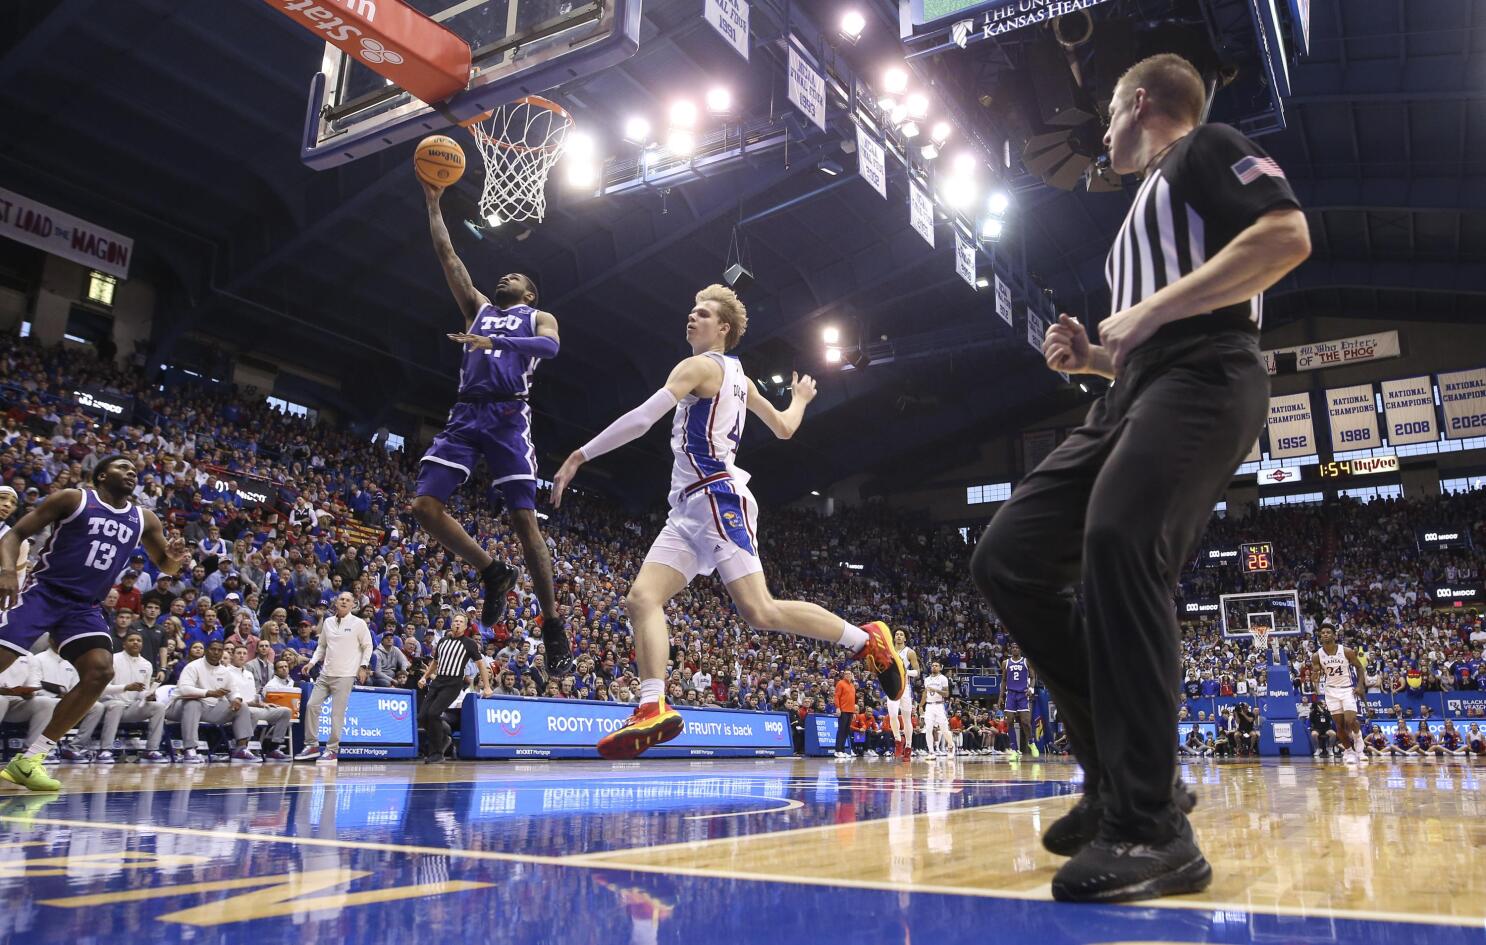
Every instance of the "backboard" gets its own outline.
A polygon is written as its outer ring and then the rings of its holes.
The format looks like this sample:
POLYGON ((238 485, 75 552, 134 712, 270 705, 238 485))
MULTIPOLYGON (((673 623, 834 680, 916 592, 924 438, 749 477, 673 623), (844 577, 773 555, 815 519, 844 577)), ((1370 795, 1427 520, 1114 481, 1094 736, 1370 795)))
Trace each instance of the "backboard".
POLYGON ((565 83, 606 69, 635 53, 639 42, 641 0, 400 0, 456 34, 471 47, 471 76, 467 88, 435 106, 424 103, 332 44, 327 44, 321 70, 312 81, 301 158, 311 167, 324 168, 354 160, 403 141, 433 133, 478 116, 523 95, 547 93, 565 83))
POLYGON ((1263 629, 1273 636, 1296 636, 1302 633, 1301 611, 1297 591, 1292 589, 1220 595, 1220 601, 1223 635, 1228 638, 1248 638, 1254 629, 1263 629))

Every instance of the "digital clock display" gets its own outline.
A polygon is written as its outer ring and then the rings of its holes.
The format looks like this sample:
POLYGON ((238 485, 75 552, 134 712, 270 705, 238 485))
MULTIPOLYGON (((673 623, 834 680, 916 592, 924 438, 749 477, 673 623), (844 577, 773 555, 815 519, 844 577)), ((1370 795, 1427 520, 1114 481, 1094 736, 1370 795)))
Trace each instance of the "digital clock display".
POLYGON ((1264 572, 1274 571, 1274 561, 1272 544, 1268 542, 1256 542, 1241 544, 1239 556, 1245 573, 1264 572))
POLYGON ((1318 466, 1319 474, 1322 479, 1343 478, 1386 473, 1394 473, 1399 471, 1399 462, 1396 456, 1364 458, 1323 463, 1318 466))

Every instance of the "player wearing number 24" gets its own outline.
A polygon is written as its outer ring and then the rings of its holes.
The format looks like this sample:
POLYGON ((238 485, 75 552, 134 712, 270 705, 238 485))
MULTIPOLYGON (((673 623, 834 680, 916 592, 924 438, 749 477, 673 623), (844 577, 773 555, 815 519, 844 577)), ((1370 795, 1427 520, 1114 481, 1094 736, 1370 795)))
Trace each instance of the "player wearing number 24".
POLYGON ((0 778, 33 790, 56 791, 60 783, 45 772, 42 762, 54 744, 86 714, 113 677, 112 635, 99 604, 136 548, 141 545, 164 574, 178 574, 190 559, 183 537, 167 538, 155 513, 134 504, 131 498, 138 483, 134 461, 117 454, 104 457, 94 469, 92 489, 64 489, 51 495, 24 516, 0 542, 0 673, 47 633, 62 656, 75 666, 80 681, 62 697, 41 737, 15 757, 0 774, 0 778), (16 565, 21 542, 49 527, 53 530, 21 590, 16 565))

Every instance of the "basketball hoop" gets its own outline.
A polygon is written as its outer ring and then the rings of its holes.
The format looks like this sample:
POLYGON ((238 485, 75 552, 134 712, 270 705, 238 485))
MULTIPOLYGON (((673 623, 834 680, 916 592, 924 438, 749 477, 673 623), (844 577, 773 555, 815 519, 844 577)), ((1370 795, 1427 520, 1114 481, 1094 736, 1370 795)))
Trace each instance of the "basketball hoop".
POLYGON ((1269 643, 1271 634, 1269 629, 1261 626, 1252 626, 1249 631, 1252 638, 1254 647, 1256 651, 1262 653, 1268 651, 1269 643))
POLYGON ((488 221, 493 215, 499 221, 542 221, 545 211, 545 186, 549 173, 564 151, 567 136, 574 123, 571 115, 556 103, 538 96, 526 96, 473 120, 468 124, 484 163, 486 172, 479 204, 481 216, 488 221))

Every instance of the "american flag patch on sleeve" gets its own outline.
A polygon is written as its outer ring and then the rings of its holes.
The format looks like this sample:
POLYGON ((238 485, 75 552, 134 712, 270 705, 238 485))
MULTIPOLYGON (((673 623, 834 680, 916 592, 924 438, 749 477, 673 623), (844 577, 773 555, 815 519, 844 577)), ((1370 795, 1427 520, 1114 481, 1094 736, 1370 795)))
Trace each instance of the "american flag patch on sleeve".
POLYGON ((1231 169, 1242 185, 1247 185, 1262 176, 1269 176, 1285 178, 1284 172, 1272 158, 1250 155, 1242 158, 1232 165, 1231 169))

